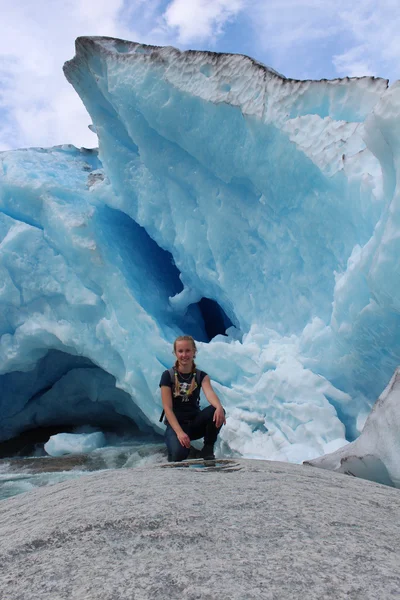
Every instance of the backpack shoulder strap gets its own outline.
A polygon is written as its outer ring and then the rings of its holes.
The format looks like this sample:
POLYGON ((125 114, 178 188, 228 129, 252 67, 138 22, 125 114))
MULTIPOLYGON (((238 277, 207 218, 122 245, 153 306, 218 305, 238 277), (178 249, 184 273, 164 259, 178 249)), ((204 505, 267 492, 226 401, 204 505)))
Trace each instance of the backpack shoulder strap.
POLYGON ((203 372, 201 370, 197 369, 196 370, 196 382, 199 387, 201 387, 201 376, 203 372))
MULTIPOLYGON (((168 371, 171 378, 171 381, 173 384, 175 375, 175 371, 174 367, 171 367, 168 371)), ((165 413, 163 409, 159 419, 159 422, 162 422, 164 418, 165 414, 165 413)))

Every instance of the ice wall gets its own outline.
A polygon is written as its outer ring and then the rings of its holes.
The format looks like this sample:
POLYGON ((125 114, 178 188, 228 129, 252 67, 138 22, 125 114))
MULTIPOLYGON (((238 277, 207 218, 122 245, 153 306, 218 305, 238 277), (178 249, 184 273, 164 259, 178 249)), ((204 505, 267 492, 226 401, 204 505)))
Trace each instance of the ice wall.
MULTIPOLYGON (((59 380, 73 370, 87 375, 99 368, 114 380, 122 395, 105 402, 94 393, 79 401, 100 423, 112 410, 144 427, 158 427, 160 372, 171 364, 171 341, 182 332, 191 333, 200 343, 198 364, 209 373, 230 415, 221 435, 223 452, 299 461, 322 454, 357 436, 375 399, 387 383, 400 358, 397 255, 399 210, 397 193, 399 85, 372 78, 300 82, 287 79, 247 57, 153 47, 107 38, 78 38, 76 57, 65 65, 65 74, 85 103, 99 139, 99 153, 66 147, 1 154, 1 229, 0 262, 4 282, 1 299, 1 438, 18 433, 19 423, 45 424, 46 412, 37 408, 59 380)), ((71 419, 79 402, 71 391, 57 401, 69 403, 71 419)))
POLYGON ((399 438, 400 420, 399 402, 400 398, 400 368, 397 368, 387 387, 380 396, 369 415, 361 434, 355 441, 350 443, 330 454, 308 461, 310 465, 354 476, 363 478, 394 487, 400 488, 400 442, 399 438))

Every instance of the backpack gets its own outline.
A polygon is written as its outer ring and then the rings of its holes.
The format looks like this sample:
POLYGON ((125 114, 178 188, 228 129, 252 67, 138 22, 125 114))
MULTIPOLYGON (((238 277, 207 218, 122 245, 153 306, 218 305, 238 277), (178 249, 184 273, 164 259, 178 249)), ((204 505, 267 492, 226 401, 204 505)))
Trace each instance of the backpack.
MULTIPOLYGON (((196 382, 199 387, 200 387, 200 381, 201 371, 197 369, 196 368, 195 374, 196 382)), ((173 381, 175 376, 175 368, 173 367, 171 367, 168 371, 170 375, 171 379, 171 381, 173 381)), ((159 422, 162 422, 163 420, 165 415, 165 411, 163 409, 160 417, 159 422)))

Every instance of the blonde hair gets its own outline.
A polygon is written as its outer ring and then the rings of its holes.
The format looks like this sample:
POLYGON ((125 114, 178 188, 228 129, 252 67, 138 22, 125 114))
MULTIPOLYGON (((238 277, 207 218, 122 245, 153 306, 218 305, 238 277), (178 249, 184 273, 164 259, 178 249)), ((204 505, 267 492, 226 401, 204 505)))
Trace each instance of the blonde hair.
MULTIPOLYGON (((194 351, 194 356, 196 355, 197 349, 196 344, 192 336, 187 335, 183 335, 178 337, 174 340, 173 347, 173 353, 176 354, 176 346, 177 342, 183 341, 187 341, 191 343, 194 351)), ((197 388, 196 375, 196 365, 193 360, 192 373, 192 380, 189 388, 187 392, 188 397, 197 388)), ((177 374, 179 365, 178 359, 177 358, 174 365, 175 369, 175 383, 174 396, 180 396, 179 382, 177 374)))

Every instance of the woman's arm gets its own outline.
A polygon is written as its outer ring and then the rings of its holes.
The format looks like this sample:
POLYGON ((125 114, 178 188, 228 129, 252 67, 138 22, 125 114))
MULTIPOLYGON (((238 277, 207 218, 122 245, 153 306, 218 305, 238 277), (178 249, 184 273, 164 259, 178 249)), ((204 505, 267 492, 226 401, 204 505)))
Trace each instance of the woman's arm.
POLYGON ((184 432, 179 423, 175 415, 173 410, 173 406, 171 388, 168 386, 161 386, 161 393, 162 403, 166 418, 169 424, 175 432, 180 443, 183 447, 190 448, 190 439, 188 435, 184 432))
POLYGON ((226 423, 225 412, 222 406, 218 397, 214 391, 212 387, 210 379, 207 374, 202 381, 202 388, 206 397, 207 401, 216 408, 213 419, 217 428, 222 425, 226 423))

